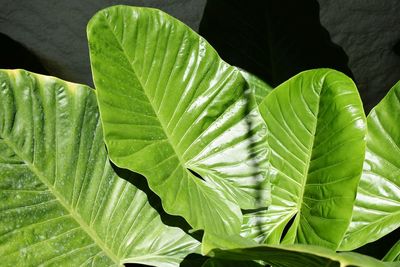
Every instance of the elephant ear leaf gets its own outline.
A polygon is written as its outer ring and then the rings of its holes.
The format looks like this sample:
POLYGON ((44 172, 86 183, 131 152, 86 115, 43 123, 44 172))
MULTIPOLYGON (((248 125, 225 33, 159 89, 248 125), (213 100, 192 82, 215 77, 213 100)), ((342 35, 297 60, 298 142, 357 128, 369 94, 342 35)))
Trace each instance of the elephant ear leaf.
POLYGON ((2 266, 120 266, 124 263, 138 263, 159 266, 178 266, 180 261, 198 246, 198 242, 187 235, 180 229, 164 225, 156 210, 149 205, 146 194, 125 180, 117 176, 109 162, 104 144, 102 130, 94 91, 86 86, 70 83, 51 77, 38 75, 21 70, 0 70, 0 261, 2 266))
POLYGON ((145 176, 151 189, 160 196, 164 208, 168 213, 184 217, 193 228, 228 233, 239 232, 242 219, 240 208, 249 209, 267 205, 269 200, 268 182, 265 178, 266 171, 265 126, 261 118, 256 120, 256 106, 248 85, 238 70, 222 61, 214 49, 203 39, 185 25, 159 10, 124 6, 116 6, 101 11, 94 16, 88 26, 91 63, 105 135, 105 139, 111 160, 119 167, 126 168, 145 176), (258 196, 265 198, 258 202, 258 196))
POLYGON ((336 249, 340 242, 351 220, 352 209, 364 159, 366 126, 365 117, 357 89, 351 79, 339 72, 327 69, 319 69, 301 73, 274 89, 258 107, 267 125, 268 135, 268 144, 271 150, 269 162, 271 166, 269 173, 272 186, 272 204, 267 211, 262 213, 258 223, 267 236, 266 243, 277 244, 283 239, 282 244, 299 243, 318 245, 336 249), (282 237, 285 226, 289 231, 282 237))
POLYGON ((366 155, 362 175, 358 189, 353 215, 352 221, 340 247, 341 250, 352 250, 365 244, 376 240, 391 232, 400 226, 400 114, 400 82, 393 87, 385 97, 370 113, 367 118, 367 125, 368 129, 366 155))

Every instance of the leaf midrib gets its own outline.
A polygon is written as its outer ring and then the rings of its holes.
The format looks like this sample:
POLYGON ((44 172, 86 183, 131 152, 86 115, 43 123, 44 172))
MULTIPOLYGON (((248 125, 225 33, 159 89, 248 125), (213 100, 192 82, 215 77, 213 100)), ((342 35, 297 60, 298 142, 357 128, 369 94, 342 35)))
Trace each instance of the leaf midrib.
MULTIPOLYGON (((137 74, 137 72, 134 66, 129 59, 130 59, 128 55, 126 54, 126 50, 123 45, 117 37, 116 33, 113 30, 106 16, 103 16, 109 29, 112 34, 112 35, 118 44, 133 73, 137 78, 137 80, 139 83, 141 87, 143 92, 152 108, 153 111, 163 131, 163 132, 167 138, 169 144, 173 150, 179 161, 181 166, 183 167, 185 171, 188 175, 186 176, 192 178, 192 177, 191 173, 187 170, 186 166, 186 162, 176 150, 175 146, 173 144, 172 140, 173 140, 169 134, 166 127, 160 118, 160 117, 156 108, 150 98, 145 89, 146 88, 143 84, 143 83, 137 74)), ((197 182, 198 182, 198 179, 192 179, 197 182)))
POLYGON ((11 148, 19 158, 23 160, 26 165, 39 179, 41 181, 50 189, 51 193, 55 196, 58 201, 67 211, 83 230, 89 235, 96 245, 98 245, 106 254, 111 260, 120 266, 120 260, 107 246, 101 239, 94 230, 89 227, 89 226, 77 212, 72 208, 68 204, 64 197, 52 186, 41 172, 36 168, 34 164, 31 163, 27 160, 21 155, 13 144, 7 137, 3 137, 3 140, 9 148, 11 148))
MULTIPOLYGON (((318 118, 320 106, 321 101, 320 100, 322 96, 322 92, 324 85, 326 76, 330 73, 329 72, 325 74, 324 75, 322 79, 321 89, 318 93, 319 97, 319 100, 317 105, 317 109, 315 113, 315 123, 311 133, 312 140, 309 149, 309 153, 307 153, 308 158, 307 156, 305 167, 303 174, 304 179, 303 179, 300 190, 301 190, 296 206, 298 210, 296 216, 296 217, 301 215, 301 208, 302 208, 304 203, 303 203, 305 188, 307 184, 308 177, 310 164, 315 141, 315 137, 317 129, 318 123, 318 118)), ((296 228, 297 228, 299 223, 300 223, 300 219, 293 222, 297 222, 296 228)), ((313 88, 316 85, 312 84, 313 88)), ((297 232, 296 235, 297 237, 297 232)))

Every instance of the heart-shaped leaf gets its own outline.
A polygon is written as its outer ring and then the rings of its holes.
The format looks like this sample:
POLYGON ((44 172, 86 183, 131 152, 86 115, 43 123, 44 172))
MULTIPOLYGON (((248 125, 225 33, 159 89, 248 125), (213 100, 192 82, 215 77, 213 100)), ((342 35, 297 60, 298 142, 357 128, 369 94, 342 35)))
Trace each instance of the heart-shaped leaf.
POLYGON ((180 229, 167 226, 163 224, 156 210, 149 205, 146 194, 125 180, 118 177, 109 162, 103 140, 102 130, 94 91, 88 87, 65 82, 56 78, 38 75, 20 70, 0 71, 0 260, 2 266, 96 266, 119 266, 127 262, 163 266, 178 266, 180 261, 198 246, 198 242, 187 235, 180 229))
POLYGON ((276 244, 283 238, 283 244, 298 243, 312 244, 337 249, 350 221, 357 187, 361 173, 365 150, 365 117, 357 89, 351 79, 339 72, 325 69, 303 72, 274 89, 258 107, 267 125, 268 131, 268 144, 271 150, 269 160, 271 167, 269 172, 272 186, 272 205, 253 222, 249 222, 257 225, 267 237, 267 243, 276 244), (289 231, 282 237, 285 226, 289 231))
POLYGON ((88 26, 88 35, 93 73, 107 145, 111 160, 118 166, 140 173, 147 178, 151 189, 160 196, 163 206, 168 213, 183 216, 193 228, 228 233, 239 232, 242 219, 240 209, 249 209, 267 205, 269 196, 268 184, 265 175, 266 150, 263 144, 265 137, 265 126, 258 114, 249 87, 238 70, 222 61, 214 49, 202 38, 181 22, 158 10, 124 6, 115 6, 102 11, 93 17, 88 26))
POLYGON ((368 128, 366 153, 362 176, 359 185, 352 220, 340 247, 341 250, 352 250, 365 244, 376 240, 396 229, 400 226, 400 127, 399 123, 400 119, 400 83, 397 83, 386 96, 369 114, 367 120, 367 124, 368 128))

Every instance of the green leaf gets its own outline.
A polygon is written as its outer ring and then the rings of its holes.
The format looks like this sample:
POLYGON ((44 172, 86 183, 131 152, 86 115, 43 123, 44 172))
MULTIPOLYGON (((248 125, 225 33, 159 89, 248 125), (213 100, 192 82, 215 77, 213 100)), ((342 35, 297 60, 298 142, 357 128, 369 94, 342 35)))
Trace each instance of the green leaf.
POLYGON ((184 257, 196 249, 198 242, 187 235, 180 229, 164 225, 156 210, 149 205, 146 194, 125 180, 118 177, 109 162, 103 140, 102 130, 94 91, 86 86, 70 83, 51 77, 38 75, 21 70, 7 71, 0 71, 0 249, 0 261, 2 266, 37 266, 41 264, 48 266, 119 266, 127 262, 163 266, 178 266, 184 257))
POLYGON ((395 263, 383 262, 371 257, 356 253, 350 252, 337 253, 331 249, 310 245, 299 244, 291 245, 250 245, 247 240, 238 237, 212 236, 206 234, 203 240, 203 252, 209 256, 220 259, 227 259, 238 262, 236 266, 247 266, 241 264, 243 261, 260 260, 275 267, 286 267, 301 266, 314 267, 327 266, 344 267, 348 266, 371 267, 394 267, 399 265, 395 263))
POLYGON ((242 219, 240 208, 249 209, 267 205, 269 200, 268 182, 265 178, 266 166, 265 126, 258 114, 249 87, 238 70, 222 61, 214 49, 204 40, 182 23, 159 10, 124 6, 115 6, 97 13, 88 24, 88 35, 92 68, 105 135, 105 139, 111 160, 120 167, 129 169, 145 176, 151 189, 160 196, 164 208, 168 213, 184 217, 194 229, 231 233, 239 232, 242 219), (201 180, 193 172, 200 174, 201 180))
POLYGON ((367 124, 368 128, 366 153, 362 176, 359 185, 353 215, 352 221, 340 247, 341 250, 352 250, 365 244, 376 240, 391 232, 400 226, 400 127, 399 123, 400 119, 400 81, 390 91, 385 97, 369 114, 367 120, 367 124))
POLYGON ((272 204, 267 211, 262 213, 255 221, 267 236, 266 242, 270 244, 279 244, 285 226, 292 219, 291 225, 286 226, 289 230, 283 239, 282 244, 300 243, 318 245, 337 249, 351 219, 352 209, 364 159, 366 123, 361 101, 357 89, 351 79, 339 72, 325 69, 302 72, 274 89, 258 107, 267 125, 268 131, 268 143, 271 149, 270 160, 271 167, 269 173, 272 186, 272 204))
POLYGON ((260 104, 264 99, 273 89, 272 87, 262 80, 256 76, 242 69, 240 69, 240 71, 243 77, 246 80, 254 94, 257 104, 260 104))
POLYGON ((396 262, 396 261, 400 262, 400 240, 396 242, 396 243, 388 252, 384 257, 383 260, 385 261, 396 262))

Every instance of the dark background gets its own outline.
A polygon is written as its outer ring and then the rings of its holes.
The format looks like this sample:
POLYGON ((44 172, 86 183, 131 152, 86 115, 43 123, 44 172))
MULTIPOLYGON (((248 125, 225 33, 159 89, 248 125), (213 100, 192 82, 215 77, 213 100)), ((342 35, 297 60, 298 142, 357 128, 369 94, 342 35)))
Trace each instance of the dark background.
MULTIPOLYGON (((86 35, 86 24, 96 11, 111 5, 120 4, 155 7, 168 13, 184 22, 207 39, 216 49, 224 60, 252 72, 273 86, 277 85, 303 70, 314 68, 327 67, 341 71, 353 78, 358 87, 367 112, 381 100, 387 92, 400 78, 400 0, 250 0, 160 0, 119 0, 60 0, 56 1, 36 0, 0 0, 0 68, 22 68, 36 72, 55 76, 69 81, 93 85, 91 76, 86 35)), ((399 230, 381 240, 364 247, 358 251, 381 258, 392 244, 400 238, 399 230)))
POLYGON ((97 11, 107 6, 121 4, 156 7, 171 14, 202 34, 217 50, 226 61, 251 71, 271 84, 275 86, 302 70, 320 67, 329 67, 342 71, 354 79, 360 91, 367 113, 400 78, 400 0, 250 0, 246 1, 232 0, 210 0, 206 8, 207 0, 60 0, 56 1, 36 0, 0 0, 0 33, 5 34, 0 36, 0 68, 24 68, 42 73, 50 74, 70 81, 92 85, 86 37, 86 25, 91 16, 97 11), (29 50, 35 57, 26 55, 22 48, 29 50), (13 44, 12 39, 23 46, 17 47, 13 44))

